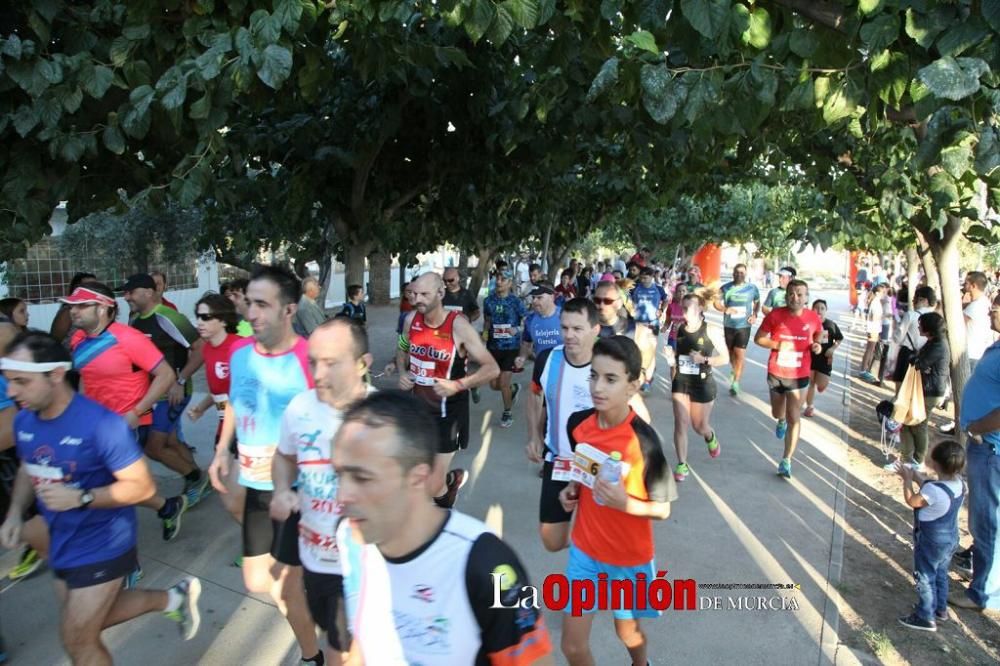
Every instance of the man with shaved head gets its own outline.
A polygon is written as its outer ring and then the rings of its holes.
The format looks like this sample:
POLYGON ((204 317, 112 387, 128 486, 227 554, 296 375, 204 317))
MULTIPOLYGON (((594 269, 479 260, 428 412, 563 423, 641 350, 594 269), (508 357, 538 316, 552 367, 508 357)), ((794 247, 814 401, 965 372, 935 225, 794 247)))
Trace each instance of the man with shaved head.
POLYGON ((408 314, 399 337, 396 362, 400 374, 399 387, 422 399, 438 424, 438 452, 431 481, 436 501, 440 506, 451 507, 467 477, 465 469, 448 470, 452 458, 458 450, 468 447, 469 429, 469 390, 489 382, 499 376, 499 367, 468 320, 456 311, 447 311, 444 307, 445 283, 437 273, 426 273, 411 283, 415 310, 408 314), (466 359, 470 359, 480 367, 470 375, 466 374, 466 359))
POLYGON ((472 323, 480 317, 480 309, 475 295, 462 285, 461 277, 457 268, 450 267, 445 269, 443 279, 446 289, 443 301, 444 308, 448 311, 461 311, 472 323))

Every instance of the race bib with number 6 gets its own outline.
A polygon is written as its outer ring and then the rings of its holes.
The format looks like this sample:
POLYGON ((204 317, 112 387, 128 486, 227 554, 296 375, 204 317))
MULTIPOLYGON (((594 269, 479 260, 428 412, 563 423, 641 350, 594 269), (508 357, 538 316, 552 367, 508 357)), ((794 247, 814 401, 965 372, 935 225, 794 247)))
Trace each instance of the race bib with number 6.
MULTIPOLYGON (((570 480, 575 481, 592 489, 601 466, 609 455, 586 443, 580 443, 575 448, 570 480)), ((627 474, 630 467, 627 462, 621 462, 623 476, 627 474)))

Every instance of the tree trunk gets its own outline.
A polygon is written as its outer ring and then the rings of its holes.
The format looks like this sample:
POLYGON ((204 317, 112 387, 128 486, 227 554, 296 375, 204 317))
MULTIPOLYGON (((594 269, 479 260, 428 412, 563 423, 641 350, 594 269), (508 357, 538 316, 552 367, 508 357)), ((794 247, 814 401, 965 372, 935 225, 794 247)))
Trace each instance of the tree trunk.
POLYGON ((571 242, 561 249, 558 253, 554 253, 552 257, 552 261, 547 272, 548 278, 551 283, 557 285, 560 281, 559 276, 562 270, 565 266, 566 259, 570 254, 575 243, 571 242))
POLYGON ((345 272, 344 279, 345 293, 346 295, 346 287, 355 284, 366 286, 364 277, 365 269, 365 262, 371 246, 370 242, 358 242, 349 237, 345 237, 343 242, 344 246, 345 272))
POLYGON ((937 265, 927 241, 922 234, 918 232, 918 252, 924 271, 927 286, 931 287, 940 300, 941 294, 941 283, 939 277, 937 265))
POLYGON ((491 246, 487 248, 481 249, 477 252, 477 258, 478 262, 476 267, 472 272, 470 279, 468 288, 472 295, 477 298, 491 264, 495 251, 491 246))
MULTIPOLYGON (((949 221, 940 234, 933 232, 925 237, 937 266, 941 289, 940 298, 946 325, 951 356, 951 376, 955 418, 958 422, 962 393, 969 374, 969 367, 966 346, 966 331, 964 319, 961 286, 959 282, 959 267, 960 261, 959 244, 962 222, 959 218, 949 217, 949 221)), ((955 433, 956 438, 964 438, 964 434, 957 427, 955 433)))
POLYGON ((391 255, 383 250, 376 250, 369 255, 369 302, 374 305, 385 305, 389 303, 390 299, 391 269, 391 255))
POLYGON ((545 273, 549 273, 551 263, 549 255, 550 248, 551 234, 553 222, 550 221, 546 229, 543 245, 541 260, 542 268, 545 273))
POLYGON ((919 256, 916 247, 908 247, 906 250, 907 276, 908 292, 908 305, 912 308, 913 300, 913 296, 914 292, 917 287, 919 263, 919 256))

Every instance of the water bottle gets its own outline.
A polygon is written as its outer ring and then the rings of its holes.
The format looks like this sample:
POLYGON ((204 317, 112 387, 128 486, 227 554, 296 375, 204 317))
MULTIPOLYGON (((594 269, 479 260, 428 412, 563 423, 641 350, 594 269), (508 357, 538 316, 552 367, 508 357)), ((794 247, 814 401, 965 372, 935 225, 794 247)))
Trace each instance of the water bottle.
MULTIPOLYGON (((621 453, 615 450, 602 464, 598 473, 598 479, 617 486, 621 481, 621 453)), ((604 505, 595 494, 594 499, 597 504, 604 505)))

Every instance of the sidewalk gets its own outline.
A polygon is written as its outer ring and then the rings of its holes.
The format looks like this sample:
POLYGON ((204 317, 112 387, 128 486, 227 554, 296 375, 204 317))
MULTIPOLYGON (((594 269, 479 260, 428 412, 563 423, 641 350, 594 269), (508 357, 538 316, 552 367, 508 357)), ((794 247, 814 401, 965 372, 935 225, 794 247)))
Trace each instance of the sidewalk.
MULTIPOLYGON (((845 451, 842 358, 838 356, 833 386, 817 400, 818 416, 805 420, 790 483, 774 475, 783 445, 774 436, 765 383, 766 352, 752 344, 739 399, 728 396, 728 367, 716 371, 719 393, 713 418, 723 450, 721 457, 711 461, 695 433, 689 433, 691 476, 681 486, 669 520, 655 524, 658 570, 668 569, 667 579, 692 579, 702 585, 698 597, 719 597, 722 610, 668 611, 662 619, 644 622, 653 664, 675 663, 812 664, 853 661, 845 649, 837 653, 838 593, 843 537, 845 451), (705 584, 796 584, 794 589, 706 589, 705 584)), ((171 622, 150 616, 104 632, 118 663, 148 666, 183 664, 294 664, 299 656, 289 629, 270 600, 244 594, 240 571, 230 565, 240 548, 239 529, 212 496, 186 516, 179 538, 171 544, 161 543, 158 522, 150 512, 140 510, 140 554, 147 586, 169 585, 189 573, 203 578, 203 625, 195 641, 181 643, 171 622)), ((472 471, 457 508, 486 521, 514 547, 537 587, 548 574, 565 572, 567 553, 546 553, 537 535, 538 471, 524 456, 525 433, 522 406, 517 407, 514 427, 499 429, 500 396, 486 388, 481 405, 472 406, 473 442, 455 463, 472 471)), ((3 631, 13 663, 65 664, 57 638, 57 612, 47 572, 6 591, 0 604, 3 631)), ((390 358, 395 345, 396 308, 375 306, 368 311, 376 375, 390 358)), ((664 359, 660 358, 654 392, 647 399, 671 466, 676 462, 671 439, 673 423, 664 359)), ((598 665, 627 663, 627 654, 614 634, 610 613, 596 619, 591 642, 598 665)), ((184 423, 189 440, 198 445, 200 461, 208 465, 214 424, 208 415, 199 424, 184 423)), ((558 650, 561 620, 558 612, 546 612, 546 621, 558 650)), ((156 472, 165 491, 178 491, 182 483, 160 468, 156 472)), ((829 294, 833 313, 844 309, 845 295, 829 294)), ((514 377, 523 384, 530 380, 529 370, 514 377)))

